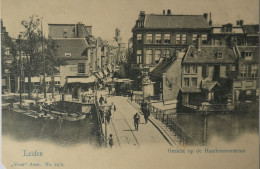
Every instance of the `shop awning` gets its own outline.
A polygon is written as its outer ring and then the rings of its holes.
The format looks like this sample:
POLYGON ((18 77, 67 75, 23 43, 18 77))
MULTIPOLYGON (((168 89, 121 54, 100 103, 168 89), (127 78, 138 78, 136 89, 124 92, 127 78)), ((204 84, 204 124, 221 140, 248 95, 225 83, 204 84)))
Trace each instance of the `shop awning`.
POLYGON ((92 75, 93 76, 87 77, 81 77, 69 78, 71 77, 67 78, 67 83, 83 83, 84 84, 89 83, 93 83, 98 79, 92 75))
MULTIPOLYGON (((40 77, 31 77, 31 82, 35 83, 39 82, 37 83, 40 83, 40 77)), ((28 83, 28 77, 25 77, 25 82, 28 83)))
POLYGON ((129 83, 134 81, 130 79, 129 79, 116 79, 115 82, 122 83, 129 83))

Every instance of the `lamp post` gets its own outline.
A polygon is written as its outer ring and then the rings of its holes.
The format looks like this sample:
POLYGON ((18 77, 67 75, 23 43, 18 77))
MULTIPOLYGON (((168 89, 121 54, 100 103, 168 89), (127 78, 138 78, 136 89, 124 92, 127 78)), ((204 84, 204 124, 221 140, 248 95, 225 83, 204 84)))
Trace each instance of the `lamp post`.
POLYGON ((22 37, 21 32, 18 37, 19 39, 19 58, 20 72, 19 87, 20 85, 19 89, 20 95, 20 108, 22 105, 22 67, 21 54, 22 56, 21 51, 21 35, 22 37))
POLYGON ((42 41, 42 50, 43 64, 43 72, 44 70, 43 75, 43 81, 44 95, 45 100, 47 96, 46 95, 46 85, 45 70, 45 55, 43 53, 43 48, 44 50, 43 44, 44 46, 43 38, 43 34, 42 19, 44 18, 41 18, 41 27, 42 41))

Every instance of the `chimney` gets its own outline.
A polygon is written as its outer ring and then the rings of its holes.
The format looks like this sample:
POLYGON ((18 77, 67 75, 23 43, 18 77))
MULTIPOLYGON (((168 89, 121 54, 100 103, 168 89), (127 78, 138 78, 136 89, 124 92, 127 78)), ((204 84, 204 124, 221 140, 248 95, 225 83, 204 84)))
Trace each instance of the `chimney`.
POLYGON ((238 26, 243 26, 243 20, 238 20, 236 21, 237 25, 238 26))
POLYGON ((165 10, 163 10, 163 15, 165 15, 165 10))
POLYGON ((140 11, 140 16, 145 16, 145 11, 140 11))
POLYGON ((167 15, 171 15, 171 10, 169 8, 167 11, 167 15))
POLYGON ((203 15, 205 20, 207 21, 208 19, 208 13, 204 13, 204 15, 203 15))
POLYGON ((201 51, 201 38, 199 34, 197 37, 197 46, 196 46, 198 51, 201 51))
POLYGON ((210 14, 209 26, 212 26, 213 23, 211 19, 211 11, 210 14))

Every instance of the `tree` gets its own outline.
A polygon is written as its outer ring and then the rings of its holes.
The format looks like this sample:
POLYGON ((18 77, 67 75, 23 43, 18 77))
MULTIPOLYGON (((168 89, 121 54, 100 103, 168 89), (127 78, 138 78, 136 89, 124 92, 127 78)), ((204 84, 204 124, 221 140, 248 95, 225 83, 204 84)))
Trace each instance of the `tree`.
POLYGON ((61 63, 59 58, 56 58, 57 54, 57 45, 53 40, 44 38, 43 33, 40 28, 41 20, 37 15, 33 15, 29 18, 28 22, 27 20, 23 20, 21 23, 24 27, 24 31, 22 32, 23 38, 19 43, 18 47, 20 46, 23 53, 25 54, 26 58, 24 64, 24 73, 27 78, 28 76, 28 83, 29 87, 28 92, 28 98, 32 98, 31 97, 32 88, 31 77, 36 76, 47 74, 51 75, 53 76, 55 72, 57 72, 57 68, 60 64, 61 63), (44 57, 45 59, 45 70, 44 67, 44 57), (43 51, 42 49, 43 46, 43 51))

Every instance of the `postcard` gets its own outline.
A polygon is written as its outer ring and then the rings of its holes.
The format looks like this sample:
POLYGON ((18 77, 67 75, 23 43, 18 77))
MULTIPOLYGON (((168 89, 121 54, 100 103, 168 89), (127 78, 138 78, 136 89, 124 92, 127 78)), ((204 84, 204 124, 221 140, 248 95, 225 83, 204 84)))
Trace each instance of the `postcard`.
POLYGON ((175 169, 259 169, 259 8, 258 0, 245 1, 241 0, 181 0, 110 0, 35 0, 2 0, 1 15, 1 168, 10 169, 175 169))

